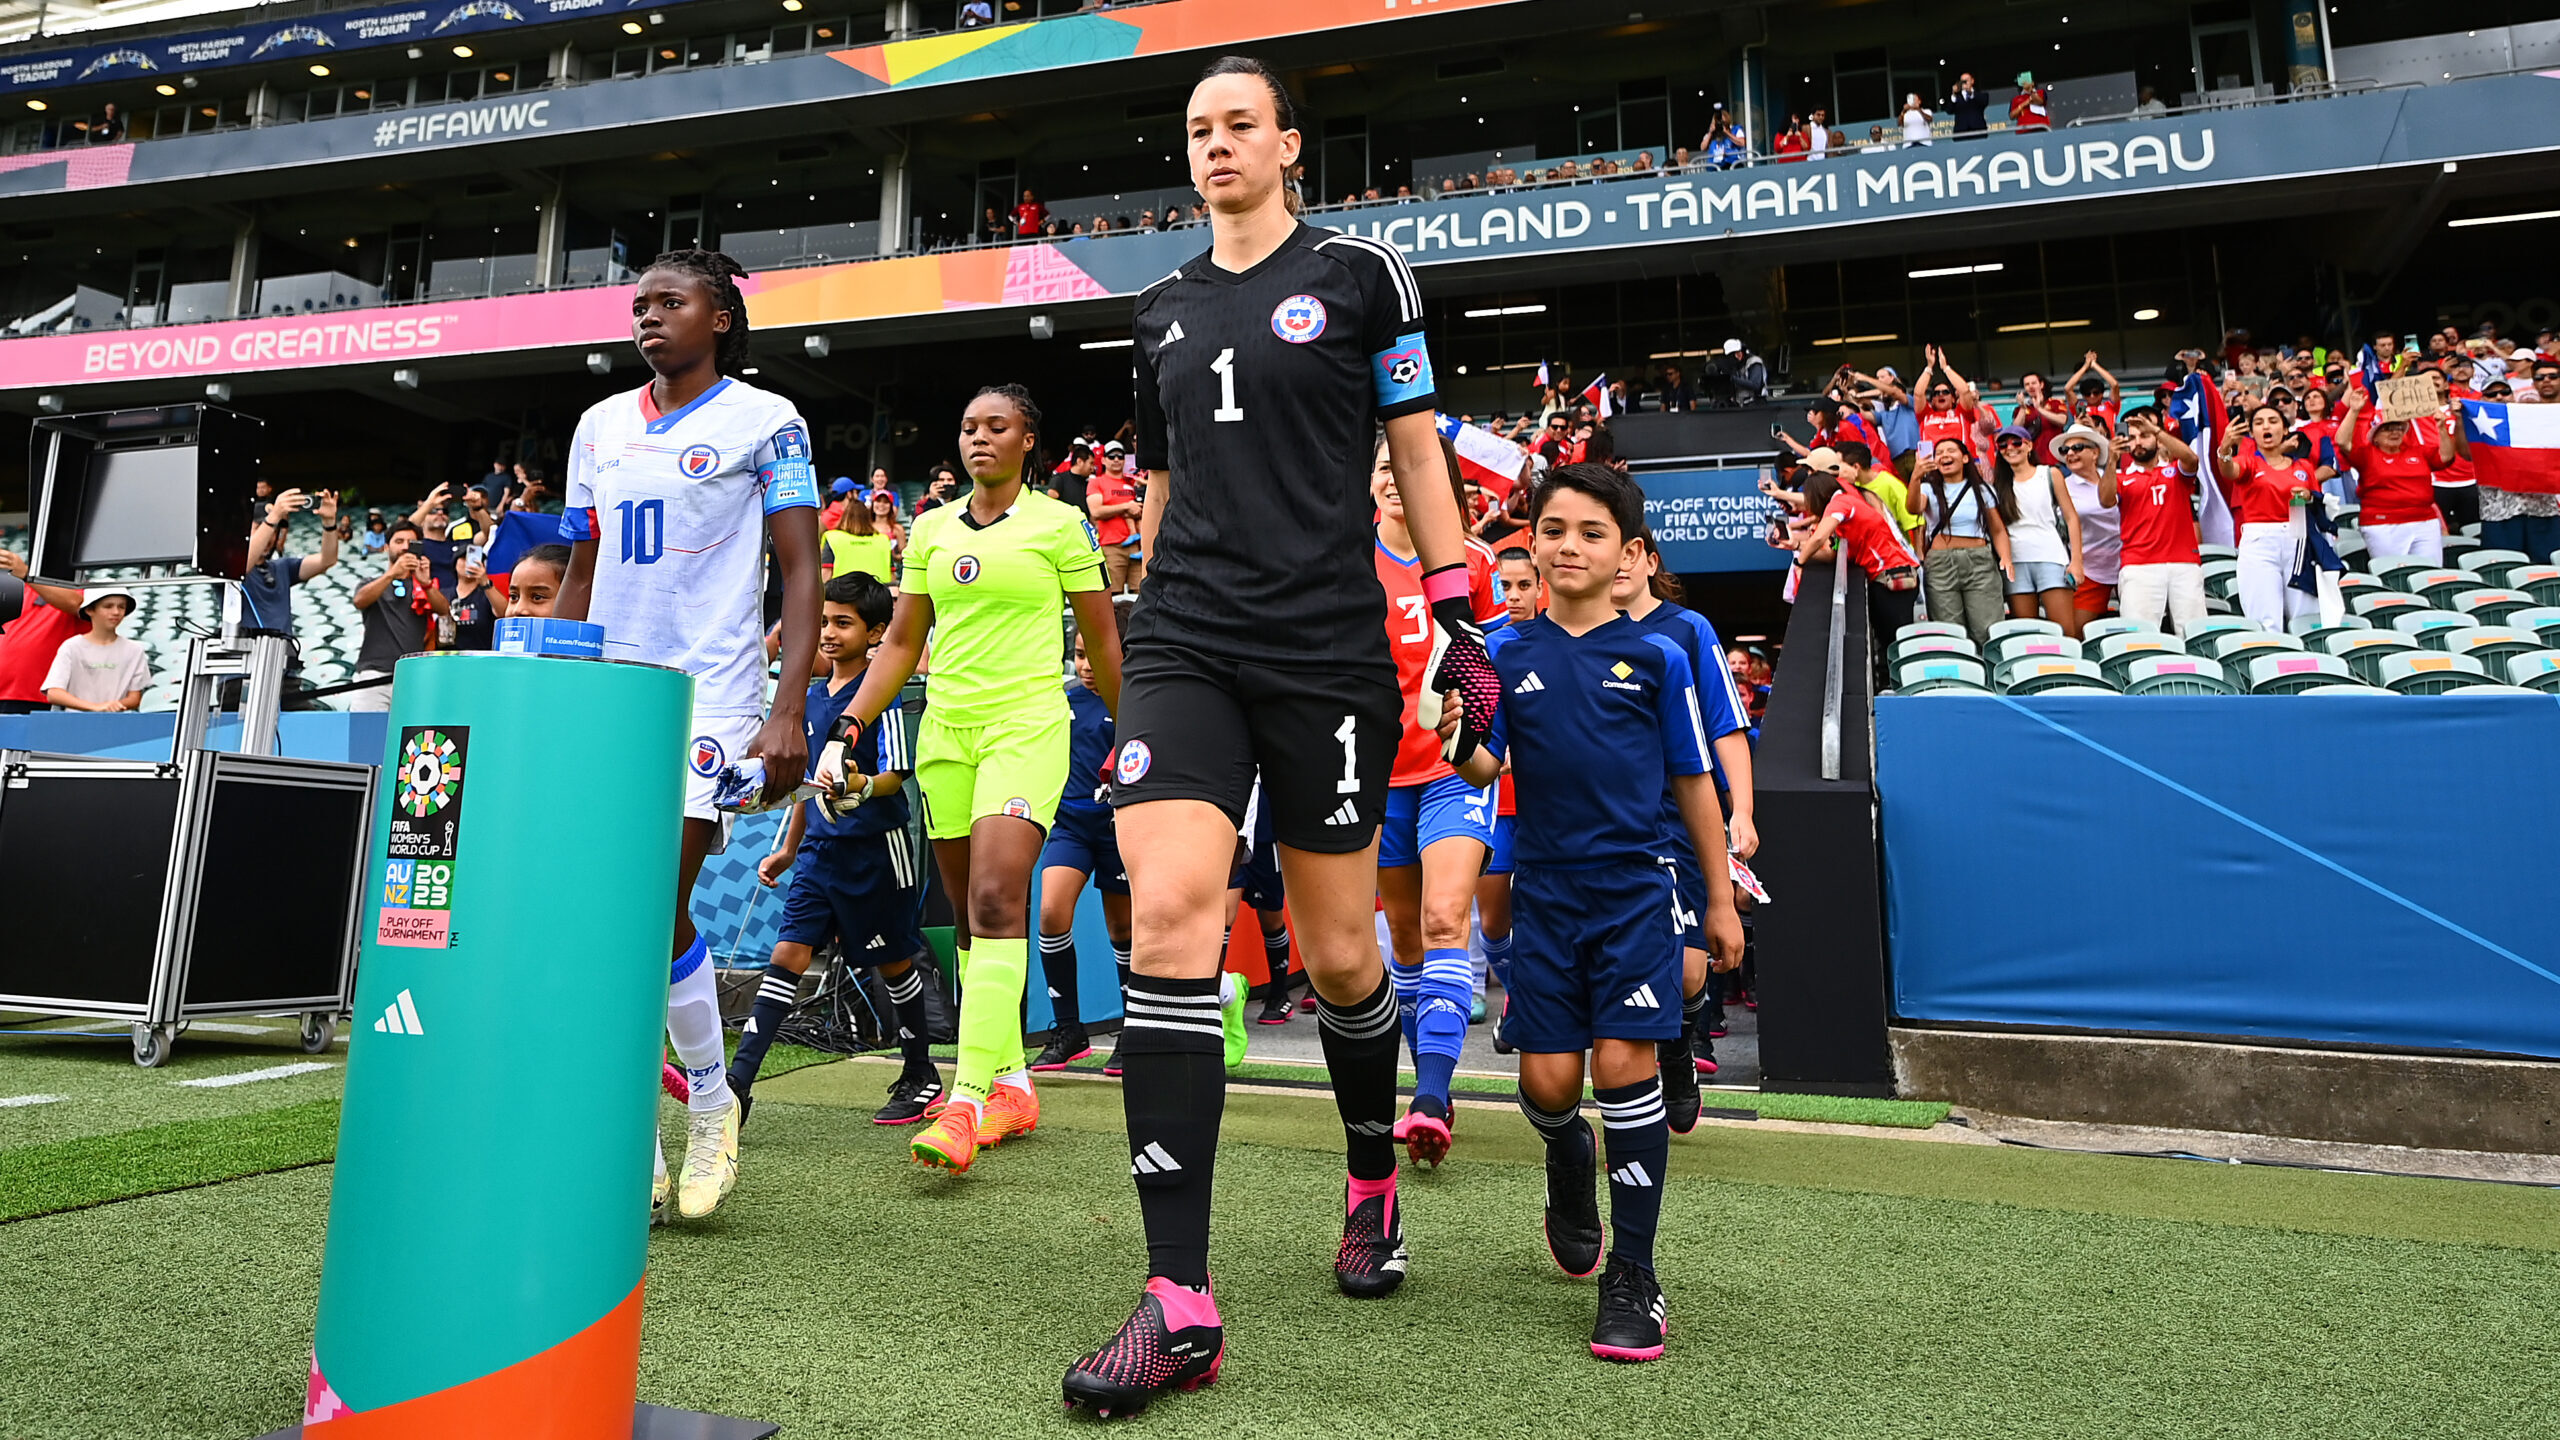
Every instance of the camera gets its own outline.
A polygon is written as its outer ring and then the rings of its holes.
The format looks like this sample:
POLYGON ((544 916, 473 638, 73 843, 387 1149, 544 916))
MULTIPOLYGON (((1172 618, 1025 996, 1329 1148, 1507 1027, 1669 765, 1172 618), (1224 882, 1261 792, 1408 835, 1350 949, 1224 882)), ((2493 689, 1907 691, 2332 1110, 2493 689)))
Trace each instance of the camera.
POLYGON ((1767 428, 1771 439, 1784 440, 1787 436, 1783 426, 1777 423, 1773 423, 1767 428))

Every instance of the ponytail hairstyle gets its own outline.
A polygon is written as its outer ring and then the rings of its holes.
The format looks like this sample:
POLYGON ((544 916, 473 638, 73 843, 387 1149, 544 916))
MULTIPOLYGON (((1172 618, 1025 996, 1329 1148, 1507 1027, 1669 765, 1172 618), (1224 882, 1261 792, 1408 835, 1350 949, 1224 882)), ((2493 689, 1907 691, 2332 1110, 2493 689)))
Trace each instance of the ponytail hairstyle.
POLYGON ((711 291, 716 305, 731 318, 728 330, 720 335, 714 363, 720 375, 735 377, 750 363, 749 324, 745 301, 735 282, 749 274, 739 262, 722 252, 695 247, 662 252, 642 271, 665 269, 695 276, 711 291))
POLYGON ((1041 411, 1025 387, 1017 383, 1006 383, 982 387, 973 398, 983 398, 990 395, 1004 398, 1016 408, 1033 438, 1025 453, 1020 478, 1023 483, 1029 484, 1035 475, 1042 473, 1045 456, 1041 438, 1045 431, 1041 411))
POLYGON ((1679 577, 1667 568, 1667 561, 1659 546, 1658 541, 1648 524, 1635 538, 1640 549, 1656 562, 1655 572, 1649 578, 1649 591, 1656 601, 1679 603, 1685 601, 1685 589, 1679 577))

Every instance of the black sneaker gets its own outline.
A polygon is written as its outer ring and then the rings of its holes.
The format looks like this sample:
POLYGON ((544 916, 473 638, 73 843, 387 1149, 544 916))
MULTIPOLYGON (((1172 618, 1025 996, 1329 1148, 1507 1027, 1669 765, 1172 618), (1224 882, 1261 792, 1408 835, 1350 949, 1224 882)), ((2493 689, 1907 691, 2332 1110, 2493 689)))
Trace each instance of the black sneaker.
POLYGON ((1274 984, 1266 988, 1261 1009, 1255 1023, 1263 1025, 1276 1025, 1287 1023, 1296 1012, 1296 1005, 1283 985, 1274 984))
POLYGON ((1671 1133, 1684 1135, 1692 1132, 1701 1117, 1702 1097, 1697 1068, 1693 1060, 1691 1044, 1685 1040, 1670 1040, 1658 1044, 1658 1061, 1661 1089, 1671 1133))
POLYGON ((1714 1037, 1717 1032, 1710 1031, 1697 1034, 1693 1039, 1690 1051, 1691 1069, 1695 1075, 1712 1076, 1718 1073, 1718 1064, 1715 1052, 1714 1037))
POLYGON ((1650 1270, 1622 1259, 1612 1261, 1600 1282, 1598 1312, 1589 1348, 1597 1358, 1622 1362, 1652 1361, 1662 1357, 1667 1330, 1665 1300, 1655 1275, 1650 1270))
POLYGON ((1105 1058, 1101 1073, 1108 1078, 1119 1078, 1122 1073, 1122 1066, 1118 1054, 1120 1038, 1125 1036, 1125 1029, 1115 1038, 1112 1052, 1105 1058))
POLYGON ((902 1075, 891 1085, 887 1103, 874 1115, 874 1123, 883 1126, 902 1126, 917 1123, 926 1117, 927 1108, 942 1097, 944 1086, 936 1073, 927 1075, 902 1075))
POLYGON ((1089 1036, 1081 1023, 1065 1023, 1054 1027, 1049 1041, 1027 1068, 1036 1071, 1057 1071, 1066 1069, 1071 1062, 1089 1056, 1092 1052, 1089 1036))
POLYGON ((1351 1206, 1346 1192, 1346 1217, 1336 1263, 1337 1284, 1342 1294, 1355 1298, 1378 1298, 1393 1292, 1404 1281, 1409 1257, 1401 1233, 1401 1209, 1391 1180, 1387 1190, 1351 1206))
POLYGON ((1551 1148, 1546 1164, 1547 1196, 1544 1231, 1551 1257, 1563 1272, 1575 1278, 1587 1277, 1599 1269, 1607 1236, 1596 1199, 1597 1171, 1594 1136, 1584 1130, 1579 1160, 1559 1160, 1551 1148))
POLYGON ((1160 1277, 1150 1280, 1134 1312, 1108 1344, 1081 1357, 1063 1378, 1063 1397, 1068 1409, 1087 1408, 1099 1419, 1135 1416, 1158 1396, 1173 1390, 1193 1390, 1216 1381, 1223 1359, 1223 1327, 1212 1297, 1160 1277))

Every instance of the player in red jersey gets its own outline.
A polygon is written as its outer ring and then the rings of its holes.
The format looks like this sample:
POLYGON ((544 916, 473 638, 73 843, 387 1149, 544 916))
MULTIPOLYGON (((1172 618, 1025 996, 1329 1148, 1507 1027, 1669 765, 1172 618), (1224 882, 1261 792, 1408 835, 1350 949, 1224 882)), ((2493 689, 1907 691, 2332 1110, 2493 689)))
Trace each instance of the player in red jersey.
MULTIPOLYGON (((1425 678, 1431 667, 1434 633, 1422 572, 1388 454, 1379 447, 1370 488, 1378 507, 1374 566, 1387 602, 1386 630, 1402 697, 1402 725, 1381 832, 1378 884, 1394 952, 1390 973, 1417 1076, 1413 1106, 1394 1131, 1416 1163, 1440 1164, 1449 1148, 1449 1089, 1470 1017, 1474 982, 1466 944, 1474 890, 1495 837, 1494 794, 1460 780, 1443 756, 1440 736, 1417 721, 1425 678)), ((1481 626, 1506 617, 1507 608, 1496 592, 1494 555, 1480 541, 1466 540, 1467 593, 1473 617, 1481 626)), ((1452 491, 1462 495, 1462 479, 1453 447, 1441 441, 1452 491)))

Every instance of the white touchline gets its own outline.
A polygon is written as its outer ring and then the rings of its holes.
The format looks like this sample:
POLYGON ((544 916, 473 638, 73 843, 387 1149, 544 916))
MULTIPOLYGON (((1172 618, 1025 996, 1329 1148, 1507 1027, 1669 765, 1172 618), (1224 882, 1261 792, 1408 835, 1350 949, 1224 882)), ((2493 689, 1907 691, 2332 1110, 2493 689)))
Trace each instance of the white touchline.
POLYGON ((54 1094, 28 1094, 0 1098, 0 1108, 17 1108, 65 1101, 70 1097, 54 1094))
POLYGON ((286 1077, 334 1068, 334 1062, 306 1061, 249 1071, 178 1081, 177 1085, 193 1088, 218 1088, 286 1077))

